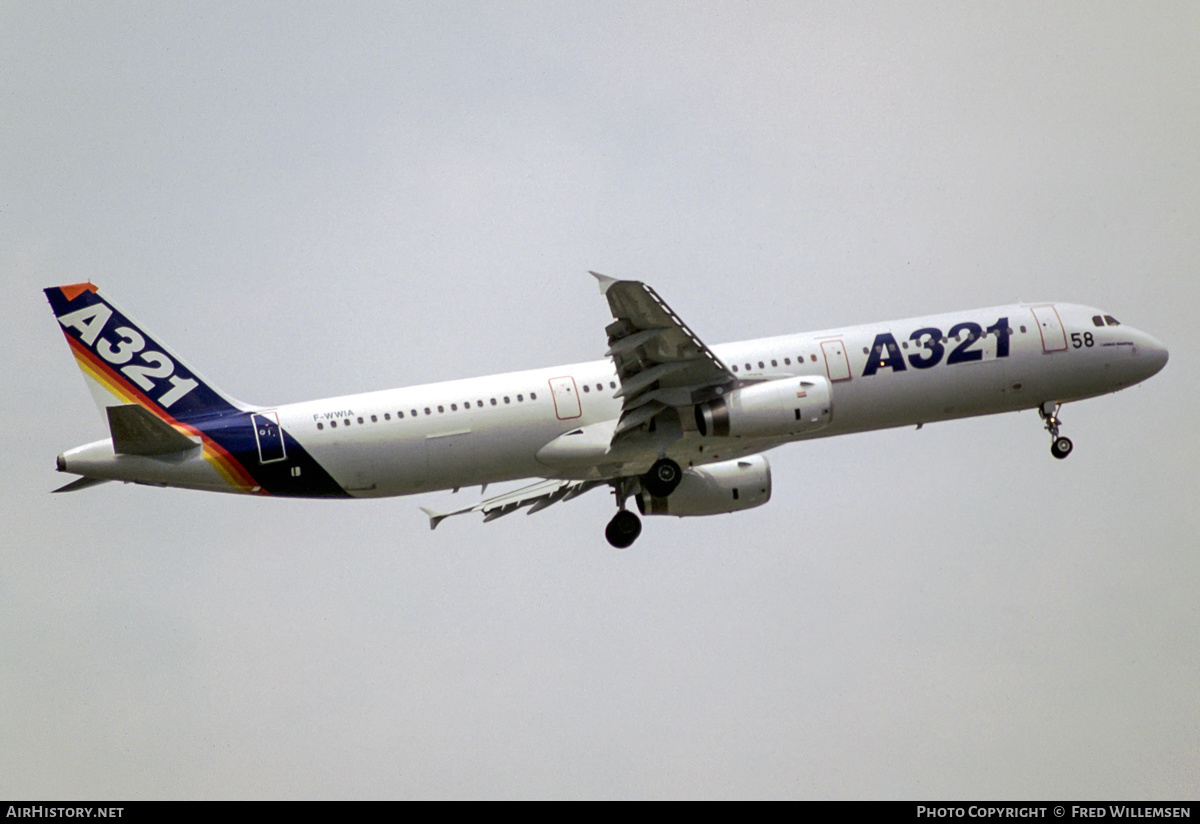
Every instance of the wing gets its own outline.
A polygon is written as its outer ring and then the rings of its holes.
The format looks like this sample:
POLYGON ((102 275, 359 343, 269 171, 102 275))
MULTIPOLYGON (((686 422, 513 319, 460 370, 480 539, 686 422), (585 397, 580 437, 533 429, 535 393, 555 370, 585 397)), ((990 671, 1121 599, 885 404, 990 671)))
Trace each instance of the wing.
POLYGON ((737 379, 712 351, 689 329, 652 288, 641 282, 617 280, 591 271, 597 279, 616 320, 607 327, 608 347, 606 355, 613 358, 621 385, 615 396, 623 399, 622 411, 613 438, 614 444, 626 433, 650 422, 667 408, 688 406, 720 396, 737 385, 737 379))
POLYGON ((584 481, 544 480, 507 493, 490 498, 472 506, 445 513, 439 513, 424 507, 420 508, 429 516, 431 529, 435 529, 440 522, 446 518, 471 512, 483 512, 485 522, 504 516, 526 506, 530 506, 529 515, 556 503, 574 498, 606 482, 602 481, 584 481))
MULTIPOLYGON (((614 396, 622 399, 622 411, 610 441, 595 445, 599 453, 610 456, 620 440, 625 451, 646 448, 652 455, 660 439, 670 440, 661 427, 654 437, 639 445, 636 431, 644 426, 652 430, 655 417, 669 409, 688 406, 718 397, 738 385, 738 380, 717 356, 699 339, 650 287, 641 282, 616 280, 591 271, 599 281, 601 292, 606 296, 615 321, 607 327, 608 345, 607 356, 613 358, 621 385, 614 396)), ((441 513, 422 507, 430 519, 431 530, 447 517, 481 511, 488 522, 528 506, 531 514, 559 502, 569 500, 601 485, 621 484, 629 478, 611 477, 604 479, 574 480, 544 480, 454 511, 441 513)))

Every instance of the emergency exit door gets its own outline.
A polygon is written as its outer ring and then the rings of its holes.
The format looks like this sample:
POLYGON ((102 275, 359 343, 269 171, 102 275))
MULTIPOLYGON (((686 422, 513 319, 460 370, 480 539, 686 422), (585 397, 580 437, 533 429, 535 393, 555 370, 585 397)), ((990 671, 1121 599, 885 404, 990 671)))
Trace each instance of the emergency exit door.
POLYGON ((576 383, 572 377, 566 376, 550 379, 549 383, 558 419, 565 420, 581 417, 581 407, 576 383))

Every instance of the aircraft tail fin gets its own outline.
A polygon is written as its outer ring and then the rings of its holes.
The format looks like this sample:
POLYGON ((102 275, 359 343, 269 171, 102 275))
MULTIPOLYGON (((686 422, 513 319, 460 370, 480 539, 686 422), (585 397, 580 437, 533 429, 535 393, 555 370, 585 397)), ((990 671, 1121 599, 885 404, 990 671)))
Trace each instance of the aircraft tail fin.
POLYGON ((217 389, 109 300, 91 283, 46 288, 44 291, 96 402, 108 421, 115 437, 119 429, 127 434, 133 449, 184 448, 139 413, 118 410, 114 423, 112 408, 134 406, 145 408, 159 421, 184 422, 251 409, 217 389))

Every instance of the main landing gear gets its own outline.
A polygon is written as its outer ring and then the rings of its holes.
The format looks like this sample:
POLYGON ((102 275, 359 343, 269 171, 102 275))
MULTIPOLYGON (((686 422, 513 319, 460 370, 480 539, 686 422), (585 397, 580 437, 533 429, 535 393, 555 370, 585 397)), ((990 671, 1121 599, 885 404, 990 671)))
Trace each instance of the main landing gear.
POLYGON ((637 478, 620 478, 612 482, 613 493, 616 498, 617 504, 619 510, 606 527, 605 534, 608 541, 612 546, 618 549, 625 549, 632 545, 641 532, 641 522, 637 515, 625 508, 626 500, 633 491, 637 482, 637 478))
POLYGON ((1059 435, 1059 427, 1060 421, 1057 416, 1062 404, 1052 401, 1046 401, 1039 409, 1039 414, 1045 422, 1045 427, 1052 437, 1051 453, 1057 459, 1064 459, 1072 452, 1073 445, 1070 439, 1059 435))
POLYGON ((643 489, 652 496, 658 498, 665 498, 671 494, 682 480, 682 470, 676 462, 667 458, 661 458, 653 464, 649 471, 639 479, 643 489))
POLYGON ((636 478, 623 478, 613 482, 613 492, 617 499, 618 511, 605 530, 606 539, 614 548, 625 549, 632 545, 641 533, 641 522, 637 515, 625 508, 626 500, 633 490, 635 483, 652 496, 658 498, 665 498, 677 488, 682 479, 682 468, 675 462, 667 458, 662 458, 655 462, 647 473, 636 478))
POLYGON ((639 537, 642 528, 639 517, 629 510, 621 509, 608 524, 605 531, 606 538, 611 545, 618 549, 628 548, 639 537))

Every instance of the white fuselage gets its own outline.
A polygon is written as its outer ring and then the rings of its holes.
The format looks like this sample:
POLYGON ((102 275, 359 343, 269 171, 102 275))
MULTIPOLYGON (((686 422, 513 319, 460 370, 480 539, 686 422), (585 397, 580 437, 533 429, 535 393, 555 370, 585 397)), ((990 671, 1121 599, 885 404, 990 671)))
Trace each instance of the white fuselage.
MULTIPOLYGON (((817 376, 830 381, 832 408, 828 427, 787 438, 703 437, 688 414, 680 414, 681 433, 664 452, 682 466, 697 466, 760 452, 789 441, 1033 408, 1048 401, 1065 402, 1113 392, 1148 378, 1166 363, 1166 349, 1150 336, 1124 325, 1095 325, 1101 311, 1071 304, 1005 306, 713 346, 714 353, 745 382, 793 376, 817 376)), ((538 450, 565 433, 616 419, 621 413, 617 376, 610 360, 589 362, 325 399, 270 409, 283 429, 303 446, 350 495, 361 497, 401 495, 530 477, 596 478, 644 472, 661 450, 625 458, 618 464, 571 470, 538 461, 538 450)))

